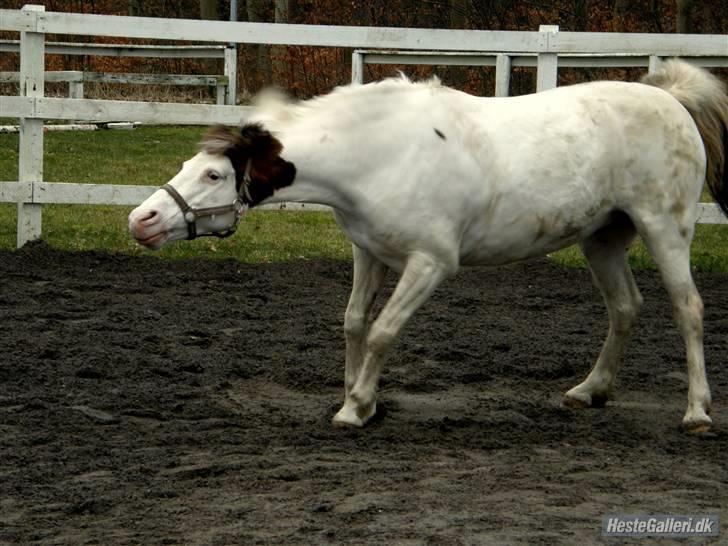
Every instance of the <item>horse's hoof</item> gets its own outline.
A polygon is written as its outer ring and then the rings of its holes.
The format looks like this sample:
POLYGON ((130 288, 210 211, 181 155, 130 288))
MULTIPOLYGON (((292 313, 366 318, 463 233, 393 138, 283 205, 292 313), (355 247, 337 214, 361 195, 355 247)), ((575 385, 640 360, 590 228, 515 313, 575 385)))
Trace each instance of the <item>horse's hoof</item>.
POLYGON ((359 416, 359 412, 354 408, 345 404, 332 419, 332 423, 334 427, 341 428, 347 427, 352 428, 362 428, 366 423, 376 412, 376 403, 373 403, 368 412, 362 417, 359 416))
POLYGON ((694 419, 684 419, 682 424, 684 429, 688 434, 693 435, 701 435, 706 433, 710 431, 712 424, 712 420, 706 415, 700 418, 694 419))
POLYGON ((346 418, 339 415, 339 411, 332 419, 332 425, 336 428, 362 428, 364 424, 362 420, 357 418, 353 419, 346 418))
POLYGON ((563 396, 561 403, 561 407, 568 409, 583 409, 589 407, 589 403, 583 400, 566 396, 563 396))
POLYGON ((573 389, 563 395, 561 406, 565 408, 572 409, 597 408, 603 408, 609 399, 609 395, 602 393, 594 393, 590 394, 576 391, 573 389))

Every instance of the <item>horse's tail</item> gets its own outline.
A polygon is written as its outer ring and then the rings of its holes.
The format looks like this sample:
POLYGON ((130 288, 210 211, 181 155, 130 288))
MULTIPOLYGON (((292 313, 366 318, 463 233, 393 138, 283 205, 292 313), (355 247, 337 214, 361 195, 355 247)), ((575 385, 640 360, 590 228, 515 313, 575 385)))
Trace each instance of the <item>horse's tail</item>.
POLYGON ((674 96, 692 115, 703 141, 707 158, 706 181, 711 194, 726 216, 728 216, 728 96, 724 84, 716 77, 705 70, 679 60, 669 60, 661 63, 655 72, 644 77, 642 83, 661 88, 674 96))

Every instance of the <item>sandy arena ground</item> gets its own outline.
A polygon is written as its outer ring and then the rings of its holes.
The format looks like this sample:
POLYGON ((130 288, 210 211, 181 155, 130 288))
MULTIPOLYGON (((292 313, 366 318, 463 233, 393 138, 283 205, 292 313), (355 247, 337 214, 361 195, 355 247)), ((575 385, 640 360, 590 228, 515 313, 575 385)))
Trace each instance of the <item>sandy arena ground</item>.
POLYGON ((335 430, 329 423, 342 399, 344 347, 342 323, 351 277, 351 264, 319 262, 248 266, 233 262, 194 261, 178 262, 90 253, 61 253, 41 244, 0 256, 0 544, 306 544, 624 544, 600 538, 601 517, 607 513, 720 514, 724 541, 728 534, 728 276, 700 274, 695 277, 706 304, 705 346, 714 403, 714 431, 701 437, 687 436, 680 427, 687 391, 683 351, 665 292, 655 272, 636 274, 646 303, 619 378, 618 398, 600 410, 569 411, 559 408, 560 394, 584 378, 597 355, 607 327, 606 311, 587 271, 562 269, 542 260, 498 269, 468 268, 444 284, 408 326, 386 368, 381 385, 380 414, 363 430, 335 430))

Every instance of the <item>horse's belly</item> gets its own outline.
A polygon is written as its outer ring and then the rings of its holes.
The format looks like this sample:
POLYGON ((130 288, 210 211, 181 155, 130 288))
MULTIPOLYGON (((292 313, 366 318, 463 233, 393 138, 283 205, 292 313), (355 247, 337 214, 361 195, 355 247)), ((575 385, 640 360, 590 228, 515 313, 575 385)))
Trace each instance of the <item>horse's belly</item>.
POLYGON ((532 242, 528 244, 524 241, 484 243, 470 250, 461 256, 460 264, 465 266, 482 265, 502 265, 541 256, 577 243, 582 238, 574 234, 573 236, 542 242, 532 242))
POLYGON ((579 242, 608 222, 610 211, 606 207, 602 210, 569 214, 565 211, 560 211, 554 214, 539 213, 525 210, 517 220, 495 223, 485 220, 473 224, 465 233, 461 244, 460 261, 461 265, 500 265, 541 256, 579 242))

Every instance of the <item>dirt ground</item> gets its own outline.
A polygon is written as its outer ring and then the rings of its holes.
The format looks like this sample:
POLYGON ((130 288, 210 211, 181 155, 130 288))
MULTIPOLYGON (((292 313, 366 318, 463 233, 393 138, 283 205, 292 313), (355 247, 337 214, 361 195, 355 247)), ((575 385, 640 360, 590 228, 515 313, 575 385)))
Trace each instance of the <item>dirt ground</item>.
POLYGON ((688 436, 679 428, 687 393, 683 351, 664 290, 654 272, 636 274, 646 303, 619 379, 618 399, 600 410, 569 411, 559 408, 560 394, 583 378, 595 359, 606 330, 606 312, 586 270, 565 270, 542 260, 498 269, 466 269, 444 285, 409 325, 386 368, 381 387, 380 414, 363 430, 335 430, 329 423, 342 399, 344 348, 342 322, 351 276, 351 264, 318 262, 249 266, 234 262, 198 261, 175 262, 91 253, 61 253, 39 243, 18 252, 0 252, 0 544, 558 544, 625 543, 599 538, 603 514, 720 514, 724 541, 728 534, 728 277, 705 274, 695 276, 706 304, 706 354, 714 401, 714 430, 701 437, 688 436))

